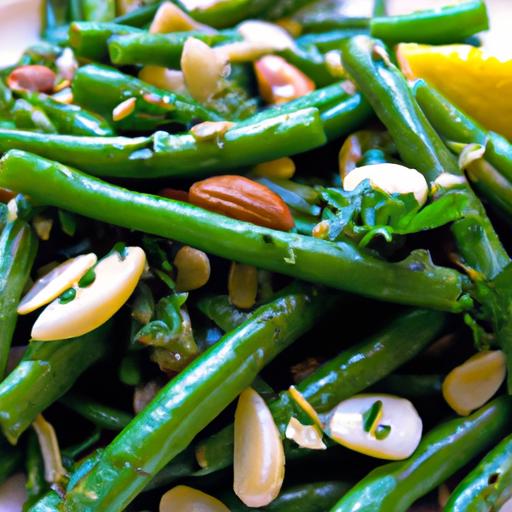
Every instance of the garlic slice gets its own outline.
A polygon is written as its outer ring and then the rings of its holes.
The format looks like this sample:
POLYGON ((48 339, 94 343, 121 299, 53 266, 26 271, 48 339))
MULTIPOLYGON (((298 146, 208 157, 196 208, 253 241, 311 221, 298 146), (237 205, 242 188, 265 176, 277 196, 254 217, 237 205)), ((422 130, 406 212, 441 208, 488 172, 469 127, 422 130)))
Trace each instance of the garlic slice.
POLYGON ((420 206, 426 203, 428 196, 428 185, 423 175, 416 170, 401 165, 390 163, 384 163, 380 164, 367 165, 356 168, 346 175, 343 180, 343 188, 348 191, 352 191, 364 180, 369 179, 372 187, 383 191, 389 194, 396 193, 402 194, 413 193, 420 206))
POLYGON ((322 440, 322 435, 318 428, 314 425, 304 425, 298 421, 295 417, 291 417, 286 429, 285 435, 287 439, 290 439, 296 442, 299 447, 317 450, 325 450, 327 447, 322 440))
POLYGON ((72 288, 76 294, 73 299, 64 303, 59 298, 52 302, 41 314, 36 321, 32 329, 32 339, 46 341, 64 339, 75 337, 88 333, 103 324, 121 308, 133 292, 143 272, 146 260, 144 251, 138 247, 127 247, 123 256, 116 250, 98 262, 95 268, 95 279, 89 286, 72 288))
POLYGON ((199 490, 183 485, 179 485, 166 492, 161 498, 159 508, 159 512, 229 512, 229 509, 221 502, 215 498, 199 490))
POLYGON ((285 459, 282 441, 268 406, 258 393, 249 387, 240 395, 235 415, 234 430, 234 491, 244 504, 250 507, 261 507, 267 505, 275 499, 279 493, 283 482, 285 469, 285 459))
POLYGON ((19 315, 27 314, 49 303, 55 299, 67 289, 75 285, 81 278, 96 262, 98 257, 93 253, 82 255, 67 260, 36 281, 32 287, 22 299, 18 307, 17 311, 19 315))
POLYGON ((343 401, 333 410, 328 425, 328 433, 331 438, 346 447, 358 452, 378 458, 390 460, 401 460, 410 456, 416 449, 421 439, 422 429, 422 421, 412 403, 405 399, 390 395, 360 394, 343 401))
POLYGON ((445 378, 442 388, 443 395, 446 401, 454 411, 463 416, 468 415, 474 410, 485 404, 497 391, 505 380, 506 372, 506 355, 500 350, 493 351, 482 351, 472 356, 461 365, 453 369, 445 378))

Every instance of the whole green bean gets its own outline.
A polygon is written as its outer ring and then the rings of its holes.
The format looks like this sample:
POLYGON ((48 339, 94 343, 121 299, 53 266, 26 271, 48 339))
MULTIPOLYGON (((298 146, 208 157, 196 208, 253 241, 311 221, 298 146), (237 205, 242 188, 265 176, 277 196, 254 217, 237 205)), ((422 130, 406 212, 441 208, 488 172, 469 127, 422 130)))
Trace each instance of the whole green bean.
POLYGON ((331 242, 311 237, 268 229, 213 213, 189 204, 127 190, 104 182, 54 162, 21 151, 11 150, 2 159, 0 165, 0 185, 26 193, 36 202, 59 207, 91 218, 172 239, 194 246, 206 252, 307 280, 385 300, 452 311, 463 310, 471 305, 471 300, 464 294, 465 278, 454 270, 435 266, 424 255, 416 254, 400 263, 390 263, 378 259, 346 242, 331 242))
MULTIPOLYGON (((298 485, 283 489, 275 500, 267 506, 257 509, 268 512, 324 512, 334 505, 340 498, 344 494, 350 489, 350 483, 333 481, 331 482, 322 482, 298 485)), ((254 509, 247 507, 234 495, 232 493, 220 496, 221 501, 226 504, 231 512, 247 512, 254 509)))
POLYGON ((440 135, 447 141, 463 143, 477 143, 486 146, 485 159, 501 173, 507 180, 512 181, 512 144, 508 142, 506 138, 494 132, 486 130, 475 121, 467 114, 462 111, 423 80, 417 80, 412 88, 415 97, 429 121, 440 135))
POLYGON ((412 42, 436 44, 440 44, 457 42, 476 33, 489 29, 489 21, 484 0, 466 0, 452 5, 414 12, 410 14, 393 16, 373 17, 370 22, 370 29, 371 35, 391 43, 396 42, 412 42))
POLYGON ((374 387, 377 391, 404 396, 402 397, 413 399, 431 397, 435 395, 441 395, 441 390, 444 376, 435 374, 392 374, 379 381, 374 387))
POLYGON ((509 432, 512 425, 512 399, 508 397, 501 397, 478 410, 470 416, 451 420, 436 427, 423 438, 414 454, 408 459, 383 465, 372 471, 354 487, 332 508, 331 512, 404 512, 418 499, 432 490, 476 456, 491 446, 505 434, 509 432))
POLYGON ((64 134, 86 136, 114 136, 112 128, 104 119, 81 108, 75 105, 69 105, 59 102, 44 94, 35 92, 27 92, 25 93, 20 93, 23 98, 31 104, 42 109, 56 128, 59 133, 64 134))
POLYGON ((78 481, 76 486, 68 491, 61 509, 68 511, 99 510, 120 511, 135 497, 161 468, 189 445, 195 435, 223 410, 245 387, 249 386, 263 366, 313 325, 320 315, 328 309, 325 295, 298 291, 279 298, 267 305, 263 306, 246 322, 226 335, 214 346, 201 355, 162 389, 144 411, 135 418, 101 454, 98 461, 86 475, 78 481))
POLYGON ((70 25, 69 32, 69 44, 76 54, 78 56, 96 61, 105 61, 109 59, 107 42, 110 37, 131 34, 145 33, 142 30, 132 27, 115 23, 75 22, 70 25))
MULTIPOLYGON (((388 326, 376 334, 348 349, 343 350, 340 354, 320 367, 295 387, 318 413, 327 412, 343 400, 362 391, 393 371, 420 352, 440 334, 445 326, 446 315, 426 310, 412 310, 396 319, 388 326)), ((198 461, 205 472, 213 472, 229 466, 233 460, 233 426, 232 424, 199 444, 196 450, 198 461)), ((288 391, 283 391, 269 406, 277 426, 283 436, 290 419, 296 414, 296 405, 288 391)))
POLYGON ((32 130, 43 133, 54 134, 58 132, 56 128, 42 108, 36 106, 21 98, 15 101, 11 113, 12 118, 15 122, 16 128, 23 130, 32 130))
POLYGON ((136 98, 136 104, 133 112, 125 118, 115 122, 115 126, 122 130, 131 131, 153 130, 159 126, 173 122, 187 125, 193 122, 202 121, 217 121, 221 119, 216 113, 204 107, 192 99, 173 92, 160 89, 110 67, 91 64, 81 67, 75 75, 72 85, 74 101, 81 106, 99 114, 108 120, 112 119, 113 109, 122 102, 130 98, 136 98))
POLYGON ((121 25, 136 27, 143 27, 152 21, 159 7, 159 2, 155 2, 150 4, 144 5, 138 8, 128 12, 122 15, 117 16, 113 21, 115 23, 121 25))
POLYGON ((0 384, 0 427, 7 438, 14 445, 20 436, 31 424, 37 415, 67 392, 81 374, 95 362, 102 358, 107 352, 109 345, 107 340, 111 330, 111 324, 107 323, 90 333, 70 340, 46 342, 31 342, 21 361, 17 366, 0 384))
POLYGON ((2 483, 14 473, 22 467, 22 452, 19 448, 15 448, 8 444, 2 437, 0 440, 0 483, 2 483))
POLYGON ((194 31, 190 32, 178 32, 167 34, 154 34, 143 32, 111 37, 108 41, 108 49, 111 62, 116 65, 136 64, 161 66, 169 68, 180 69, 180 63, 183 47, 189 36, 198 39, 210 46, 240 40, 242 39, 236 32, 230 31, 211 33, 194 31))
POLYGON ((486 455, 482 460, 459 484, 452 493, 444 509, 445 512, 483 512, 491 510, 499 510, 504 501, 510 497, 510 481, 512 474, 512 436, 508 436, 486 455))
POLYGON ((87 21, 100 22, 107 22, 113 20, 116 15, 116 0, 81 0, 81 4, 83 19, 87 21))
POLYGON ((325 53, 332 50, 339 50, 340 44, 342 41, 358 35, 367 33, 367 29, 363 28, 341 28, 319 33, 309 33, 301 36, 296 39, 297 46, 306 47, 315 46, 320 52, 325 53))
POLYGON ((21 296, 29 278, 38 247, 38 240, 29 224, 25 220, 18 219, 7 223, 0 235, 0 379, 4 375, 10 348, 17 321, 17 309, 21 296))
POLYGON ((24 510, 28 510, 32 505, 40 499, 48 487, 44 477, 44 465, 38 439, 33 430, 28 435, 26 450, 25 466, 27 478, 26 486, 27 496, 27 500, 24 505, 24 510))
POLYGON ((82 395, 72 392, 65 395, 58 400, 60 402, 97 426, 104 429, 117 431, 123 429, 131 421, 132 416, 123 411, 106 406, 82 395))
POLYGON ((0 129, 0 153, 14 147, 42 155, 82 169, 90 173, 106 176, 144 179, 163 177, 199 177, 230 169, 243 167, 316 148, 324 144, 326 138, 320 117, 316 109, 304 109, 291 114, 284 114, 251 124, 241 123, 228 130, 222 139, 223 144, 218 144, 216 140, 199 141, 190 133, 174 135, 158 131, 150 137, 127 138, 123 137, 78 137, 63 135, 46 135, 29 132, 0 129))

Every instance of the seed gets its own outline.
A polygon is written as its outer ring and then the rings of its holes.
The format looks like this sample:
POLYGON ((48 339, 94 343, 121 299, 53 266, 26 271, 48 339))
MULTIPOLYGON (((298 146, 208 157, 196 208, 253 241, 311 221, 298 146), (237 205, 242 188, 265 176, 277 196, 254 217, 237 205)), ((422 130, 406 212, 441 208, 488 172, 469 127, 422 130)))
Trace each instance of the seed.
POLYGON ((55 83, 56 75, 50 68, 40 65, 27 65, 15 68, 9 75, 7 79, 7 84, 10 89, 18 91, 35 91, 48 93, 52 91, 55 83))
POLYGON ((165 90, 176 92, 183 92, 185 89, 185 85, 183 73, 180 71, 157 66, 145 66, 140 70, 138 77, 142 80, 148 83, 165 90))
POLYGON ((177 269, 176 288, 178 292, 194 290, 202 287, 208 282, 210 275, 210 262, 208 256, 203 251, 187 246, 183 246, 178 251, 174 260, 174 264, 177 269))
POLYGON ((276 498, 281 488, 284 477, 285 467, 284 449, 280 435, 269 409, 264 400, 253 389, 249 388, 240 394, 235 414, 234 431, 234 491, 244 504, 250 507, 259 507, 266 506, 276 498))
POLYGON ((258 60, 255 64, 255 70, 260 94, 265 101, 270 104, 283 103, 302 96, 311 92, 316 88, 313 81, 294 66, 285 61, 282 57, 272 55, 268 55, 258 60))
POLYGON ((190 94, 196 101, 203 102, 207 100, 218 92, 223 87, 223 79, 226 75, 228 63, 226 56, 221 53, 216 52, 203 42, 190 36, 185 43, 182 54, 181 61, 181 69, 183 73, 187 89, 190 94))
POLYGON ((241 309, 249 309, 255 305, 258 288, 258 282, 257 269, 253 266, 232 262, 229 274, 228 283, 229 301, 235 306, 241 309))
POLYGON ((95 281, 85 288, 75 287, 76 295, 75 299, 65 305, 56 300, 47 306, 36 321, 32 329, 32 338, 37 340, 46 341, 76 337, 88 333, 103 324, 121 308, 133 292, 144 270, 146 260, 144 252, 140 247, 126 247, 124 258, 118 251, 113 251, 94 266, 96 277, 95 281))
POLYGON ((295 173, 296 167, 292 159, 288 157, 283 157, 278 159, 258 164, 253 167, 253 172, 258 176, 270 178, 287 179, 291 179, 295 173))
POLYGON ((118 104, 113 110, 112 115, 113 121, 119 121, 127 117, 132 114, 135 109, 136 103, 136 97, 132 97, 118 104))
POLYGON ((39 215, 35 215, 33 219, 33 226, 35 231, 37 235, 41 240, 45 241, 49 240, 51 231, 53 226, 53 219, 39 215))
POLYGON ((464 416, 469 414, 483 405, 496 393, 504 381, 506 373, 506 357, 500 349, 492 351, 482 351, 472 356, 461 365, 453 369, 445 378, 442 388, 443 396, 452 409, 460 415, 464 416))
POLYGON ((187 486, 179 485, 166 492, 161 499, 159 508, 159 512, 229 512, 229 510, 222 502, 203 492, 187 486))
POLYGON ((170 2, 165 2, 160 5, 157 11, 150 26, 149 31, 151 33, 166 33, 175 32, 198 31, 209 33, 213 33, 216 31, 209 26, 200 23, 196 21, 176 5, 170 2))

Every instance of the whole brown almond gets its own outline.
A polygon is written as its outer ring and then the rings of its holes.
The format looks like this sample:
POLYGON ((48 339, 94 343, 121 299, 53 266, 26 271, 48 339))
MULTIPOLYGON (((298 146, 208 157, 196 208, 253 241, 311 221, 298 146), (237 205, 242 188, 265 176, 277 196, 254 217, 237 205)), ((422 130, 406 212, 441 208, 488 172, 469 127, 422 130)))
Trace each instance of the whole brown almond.
POLYGON ((7 84, 10 89, 15 90, 37 91, 47 93, 52 92, 55 84, 56 76, 54 72, 48 67, 41 65, 26 65, 15 68, 9 75, 7 79, 7 84))
POLYGON ((288 207, 281 198, 267 187, 261 184, 244 177, 236 175, 225 175, 212 177, 195 183, 189 190, 189 201, 193 204, 218 213, 240 220, 250 222, 265 227, 287 231, 294 227, 294 220, 288 207))

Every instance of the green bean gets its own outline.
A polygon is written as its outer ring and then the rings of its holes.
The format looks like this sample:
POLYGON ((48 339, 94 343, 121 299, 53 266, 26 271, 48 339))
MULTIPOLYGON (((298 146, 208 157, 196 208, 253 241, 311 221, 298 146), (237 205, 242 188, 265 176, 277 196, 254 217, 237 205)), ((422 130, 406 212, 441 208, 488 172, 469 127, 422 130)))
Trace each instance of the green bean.
POLYGON ((102 429, 118 431, 123 429, 131 421, 132 416, 123 411, 112 408, 99 403, 84 396, 72 392, 60 398, 59 401, 72 410, 102 429))
POLYGON ((115 0, 81 0, 81 4, 83 16, 83 19, 87 21, 98 22, 107 22, 113 20, 116 15, 116 4, 115 0))
POLYGON ((47 489, 47 484, 44 477, 44 465, 38 440, 34 432, 33 431, 29 433, 27 441, 25 466, 27 478, 26 487, 28 499, 24 505, 24 510, 28 510, 31 506, 39 500, 47 489))
MULTIPOLYGON (((367 388, 419 353, 442 332, 446 319, 445 315, 428 310, 413 310, 397 318, 386 327, 376 334, 348 349, 343 350, 340 354, 320 367, 295 387, 318 413, 327 412, 343 400, 367 388)), ((196 450, 198 460, 204 472, 217 471, 232 464, 233 456, 233 426, 232 424, 199 444, 196 450)), ((283 391, 269 406, 277 426, 283 436, 290 419, 297 414, 295 402, 287 391, 283 391)))
POLYGON ((306 47, 314 46, 323 53, 333 50, 339 50, 340 44, 342 41, 358 35, 367 33, 367 29, 363 28, 341 28, 319 33, 309 33, 301 36, 296 39, 297 46, 306 47))
POLYGON ((106 61, 108 58, 108 47, 107 42, 110 37, 136 33, 145 33, 137 28, 113 23, 79 22, 73 22, 69 28, 69 44, 73 49, 77 56, 97 61, 106 61))
POLYGON ((108 42, 108 49, 111 62, 116 65, 136 64, 161 66, 169 68, 180 69, 180 62, 183 48, 187 38, 192 37, 200 40, 211 46, 223 43, 241 40, 241 36, 234 32, 205 33, 196 31, 190 32, 178 32, 167 34, 136 33, 111 37, 108 42))
POLYGON ((370 29, 371 35, 391 43, 396 42, 408 41, 422 43, 441 44, 459 41, 474 34, 489 29, 489 21, 484 0, 466 0, 452 5, 434 8, 430 10, 418 11, 406 15, 373 17, 370 22, 370 29))
POLYGON ((486 130, 482 127, 467 114, 459 109, 423 80, 417 80, 413 86, 413 93, 425 115, 436 130, 445 140, 467 144, 476 143, 486 146, 485 159, 501 173, 507 180, 512 181, 512 144, 499 134, 486 130))
POLYGON ((53 124, 58 132, 63 134, 87 136, 110 136, 114 135, 112 128, 104 119, 85 110, 75 105, 69 105, 61 103, 44 94, 35 92, 27 92, 25 93, 20 93, 24 99, 34 106, 42 109, 53 124))
POLYGON ((20 436, 31 424, 37 415, 67 392, 81 374, 89 367, 105 355, 109 346, 107 341, 112 325, 108 323, 90 333, 70 340, 46 342, 31 342, 21 361, 13 371, 0 384, 0 427, 10 443, 15 444, 20 436))
POLYGON ((122 102, 130 98, 136 98, 136 104, 133 113, 121 120, 115 122, 115 126, 122 130, 134 130, 138 131, 155 129, 159 126, 173 122, 186 125, 195 121, 213 121, 220 120, 219 116, 193 100, 179 94, 157 88, 140 80, 109 67, 97 65, 87 65, 79 69, 75 75, 72 86, 74 101, 81 106, 99 114, 108 120, 112 119, 113 109, 122 102))
POLYGON ((386 0, 374 0, 373 4, 372 17, 381 17, 386 16, 388 15, 387 10, 386 0))
POLYGON ((133 10, 122 15, 118 16, 113 20, 116 24, 135 27, 142 27, 150 23, 153 19, 159 7, 159 2, 154 2, 156 3, 149 4, 133 10))
POLYGON ((459 484, 452 493, 444 509, 445 512, 473 512, 493 510, 499 510, 504 503, 510 497, 510 481, 512 474, 512 435, 504 439, 492 450, 478 464, 459 484))
MULTIPOLYGON (((350 484, 343 482, 339 482, 331 481, 298 485, 286 488, 282 490, 277 498, 270 505, 257 509, 270 512, 324 512, 334 505, 339 499, 344 494, 349 490, 350 484)), ((247 507, 239 500, 232 493, 220 496, 222 502, 226 504, 231 512, 246 512, 254 509, 247 507)))
POLYGON ((0 483, 2 483, 14 473, 22 467, 22 451, 18 448, 14 448, 8 444, 2 437, 0 440, 0 483))
POLYGON ((322 312, 326 311, 326 296, 299 291, 282 297, 262 307, 246 322, 226 335, 215 345, 200 356, 161 390, 155 398, 121 433, 101 454, 98 461, 85 476, 78 481, 76 487, 68 490, 63 504, 64 510, 108 510, 112 512, 122 510, 144 487, 161 468, 189 445, 195 435, 223 410, 245 387, 249 386, 262 367, 299 336, 311 327, 322 312))
POLYGON ((337 79, 331 72, 323 54, 314 46, 307 47, 296 45, 292 47, 278 52, 276 52, 287 61, 299 69, 315 82, 316 85, 320 87, 331 84, 337 80, 337 79))
POLYGON ((198 141, 191 133, 171 135, 165 132, 157 132, 150 137, 127 138, 123 137, 78 137, 63 135, 50 136, 31 132, 0 130, 0 152, 16 147, 78 167, 92 174, 107 176, 146 179, 161 177, 199 177, 230 169, 243 167, 302 152, 325 144, 325 135, 317 109, 304 109, 294 113, 277 116, 252 124, 243 123, 237 124, 224 135, 221 145, 214 140, 198 141))
POLYGON ((374 470, 349 491, 330 512, 352 512, 356 509, 360 512, 405 512, 419 498, 434 489, 481 452, 490 447, 505 434, 509 432, 511 427, 512 400, 508 397, 501 397, 478 410, 470 416, 451 420, 436 427, 424 437, 414 454, 408 459, 383 465, 374 470))
POLYGON ((412 399, 431 397, 435 395, 440 395, 443 379, 443 375, 431 374, 391 374, 380 381, 373 387, 378 391, 397 395, 412 399))
POLYGON ((38 132, 53 134, 58 132, 56 128, 42 108, 34 105, 23 99, 17 99, 14 103, 13 107, 11 111, 12 118, 15 122, 16 128, 24 130, 34 130, 38 132))
POLYGON ((19 219, 12 221, 8 221, 0 236, 0 360, 0 377, 3 377, 6 368, 8 356, 17 321, 17 309, 21 296, 29 278, 32 267, 37 251, 38 241, 32 229, 26 221, 19 219))
POLYGON ((401 263, 387 263, 345 242, 331 242, 310 237, 265 228, 212 213, 189 204, 127 190, 101 181, 51 161, 20 151, 11 150, 1 161, 0 186, 25 192, 36 202, 55 206, 99 220, 179 241, 216 255, 296 277, 383 300, 453 311, 465 310, 472 302, 464 293, 465 280, 457 271, 435 266, 423 253, 415 253, 401 263))
POLYGON ((201 298, 197 304, 198 309, 217 325, 220 328, 225 332, 233 329, 245 321, 251 314, 240 310, 231 304, 228 296, 224 295, 218 295, 216 296, 209 296, 201 298))

